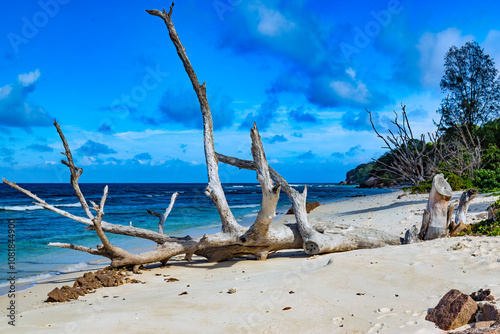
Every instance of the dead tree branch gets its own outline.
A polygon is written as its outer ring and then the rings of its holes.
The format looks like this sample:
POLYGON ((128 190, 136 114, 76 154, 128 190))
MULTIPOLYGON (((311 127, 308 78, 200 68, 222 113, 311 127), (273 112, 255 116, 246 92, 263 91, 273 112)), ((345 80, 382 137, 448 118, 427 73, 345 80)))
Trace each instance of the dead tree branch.
POLYGON ((205 154, 209 183, 206 190, 206 194, 211 198, 219 213, 221 220, 224 232, 232 232, 241 231, 242 227, 237 223, 231 211, 224 195, 218 172, 218 163, 215 154, 212 117, 206 94, 206 83, 200 85, 195 72, 187 56, 186 51, 179 38, 171 18, 173 8, 174 4, 172 3, 169 12, 156 10, 145 10, 150 14, 162 18, 168 29, 170 38, 174 45, 186 71, 191 81, 193 88, 197 95, 203 117, 204 128, 203 129, 205 154))
POLYGON ((386 163, 380 160, 375 160, 389 173, 398 177, 403 177, 404 181, 408 181, 413 184, 417 184, 424 180, 428 177, 429 168, 426 168, 425 161, 428 154, 425 139, 425 135, 421 135, 420 139, 416 139, 413 134, 406 111, 406 106, 402 104, 402 124, 398 119, 398 113, 394 110, 395 118, 391 123, 396 127, 396 133, 389 129, 389 134, 385 137, 378 132, 374 123, 371 111, 367 110, 370 120, 371 125, 377 136, 383 140, 385 144, 384 148, 389 149, 393 159, 391 163, 386 163))
MULTIPOLYGON (((450 129, 448 134, 440 135, 438 131, 434 134, 429 134, 429 138, 433 145, 435 153, 441 165, 441 169, 451 172, 461 177, 467 177, 470 179, 474 177, 474 171, 483 168, 481 141, 478 137, 473 135, 471 130, 467 124, 461 124, 457 121, 455 125, 450 129)), ((438 129, 442 127, 438 124, 438 129)))
POLYGON ((86 225, 96 231, 102 243, 97 249, 65 243, 52 243, 48 245, 81 251, 110 258, 112 267, 133 266, 136 270, 139 265, 157 262, 165 263, 174 255, 185 254, 188 261, 193 254, 206 257, 210 261, 220 261, 243 255, 251 254, 264 261, 269 253, 284 249, 304 249, 309 254, 350 250, 360 248, 378 247, 389 244, 397 244, 397 238, 379 231, 335 226, 328 228, 321 226, 311 226, 305 208, 307 188, 301 193, 292 188, 283 177, 268 165, 261 139, 256 126, 251 129, 253 161, 241 160, 216 154, 214 147, 213 126, 210 109, 207 98, 205 83, 200 85, 171 20, 173 3, 169 11, 147 10, 149 14, 162 18, 166 25, 171 39, 190 79, 198 99, 203 119, 203 137, 208 177, 209 181, 206 193, 212 200, 219 213, 222 223, 221 232, 196 238, 187 237, 179 238, 164 235, 164 223, 174 204, 177 194, 173 194, 169 205, 164 214, 148 211, 152 215, 159 218, 158 232, 127 226, 108 223, 103 221, 104 207, 108 194, 108 187, 106 186, 99 204, 91 203, 97 215, 93 216, 78 184, 78 180, 84 170, 75 166, 68 144, 57 122, 54 123, 65 148, 65 156, 69 159, 61 161, 71 170, 71 183, 87 217, 79 217, 54 207, 30 192, 7 180, 2 181, 35 200, 37 205, 86 225), (218 173, 218 160, 244 168, 255 170, 262 189, 262 206, 253 225, 247 229, 237 223, 230 209, 224 194, 218 173), (130 253, 112 244, 107 237, 106 233, 122 234, 147 239, 157 243, 157 247, 153 250, 137 254, 130 253), (273 222, 281 188, 287 193, 294 207, 297 224, 282 224, 273 222))
POLYGON ((164 234, 164 226, 165 222, 173 207, 175 203, 175 201, 179 193, 177 192, 176 192, 171 196, 171 200, 169 205, 163 214, 158 213, 150 210, 146 210, 148 213, 154 216, 159 218, 158 233, 163 234, 164 234))

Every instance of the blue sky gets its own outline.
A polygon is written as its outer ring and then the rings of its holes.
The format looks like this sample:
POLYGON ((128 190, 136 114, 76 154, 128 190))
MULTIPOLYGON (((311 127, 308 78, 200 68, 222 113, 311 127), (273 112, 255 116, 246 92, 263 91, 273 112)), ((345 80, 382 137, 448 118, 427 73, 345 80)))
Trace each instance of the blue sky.
MULTIPOLYGON (((251 159, 249 130, 254 120, 259 128, 270 164, 292 182, 339 182, 348 170, 383 154, 382 143, 371 130, 365 107, 374 112, 376 124, 386 130, 393 111, 405 103, 414 132, 425 133, 435 130, 432 121, 444 95, 439 88, 445 53, 451 45, 460 46, 475 39, 494 60, 500 61, 500 4, 495 1, 417 1, 264 1, 236 0, 195 1, 179 0, 174 7, 173 21, 201 82, 205 81, 214 120, 216 150, 222 154, 251 159)), ((0 176, 18 182, 69 182, 69 171, 60 163, 62 147, 52 122, 55 117, 60 123, 79 166, 85 168, 80 182, 206 182, 202 141, 201 116, 195 95, 162 21, 147 14, 144 9, 159 9, 170 4, 163 1, 108 1, 42 0, 32 1, 1 2, 0 30, 0 176)), ((256 182, 254 173, 221 165, 222 182, 256 182)))

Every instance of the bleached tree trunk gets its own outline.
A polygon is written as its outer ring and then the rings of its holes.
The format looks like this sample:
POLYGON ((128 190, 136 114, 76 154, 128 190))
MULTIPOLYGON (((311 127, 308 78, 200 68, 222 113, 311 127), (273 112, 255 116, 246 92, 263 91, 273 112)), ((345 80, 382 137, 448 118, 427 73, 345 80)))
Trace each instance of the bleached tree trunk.
POLYGON ((53 121, 63 143, 67 160, 61 162, 70 168, 71 176, 71 183, 87 217, 76 216, 53 206, 29 191, 3 178, 4 183, 34 199, 39 206, 86 225, 88 229, 95 230, 102 243, 95 248, 65 243, 54 242, 48 245, 81 251, 110 258, 112 267, 133 266, 136 271, 140 265, 157 262, 166 263, 172 256, 184 254, 189 261, 193 254, 204 256, 210 261, 220 261, 247 254, 255 255, 259 260, 265 260, 269 253, 284 249, 299 249, 303 247, 308 254, 343 251, 361 248, 369 248, 398 243, 396 237, 375 230, 348 228, 339 226, 327 228, 320 226, 310 226, 305 207, 307 188, 301 193, 292 188, 276 171, 268 166, 261 139, 256 126, 251 129, 252 149, 253 162, 215 154, 214 147, 213 126, 211 114, 207 98, 205 83, 200 85, 178 36, 171 19, 173 3, 169 11, 147 10, 149 14, 162 18, 167 27, 169 34, 197 95, 203 119, 203 136, 209 183, 205 193, 212 199, 221 219, 221 232, 196 238, 186 237, 171 237, 163 234, 164 224, 177 196, 173 195, 169 206, 163 214, 147 210, 152 215, 159 218, 158 232, 138 228, 131 226, 111 224, 103 221, 104 205, 109 192, 106 185, 100 204, 91 203, 93 207, 89 207, 85 198, 79 187, 78 180, 84 170, 75 166, 69 146, 58 123, 53 121), (254 224, 246 229, 237 223, 226 200, 218 174, 218 160, 244 168, 255 170, 262 189, 262 205, 254 224), (154 241, 159 245, 153 250, 138 254, 133 254, 111 244, 105 233, 111 233, 138 237, 154 241), (297 225, 273 223, 280 190, 286 191, 294 208, 297 225), (90 212, 91 208, 97 212, 95 216, 90 212))
MULTIPOLYGON (((356 249, 381 247, 387 245, 400 245, 400 240, 396 236, 380 231, 372 229, 358 229, 354 228, 344 229, 335 228, 335 225, 330 231, 316 228, 310 224, 306 210, 307 185, 305 186, 303 192, 301 193, 291 187, 283 177, 271 167, 269 167, 270 174, 275 183, 280 184, 282 189, 288 196, 292 204, 299 231, 303 241, 302 247, 307 254, 312 255, 322 253, 345 251, 356 249)), ((240 168, 252 170, 256 168, 252 161, 244 160, 230 157, 217 153, 218 161, 240 168)))
POLYGON ((447 224, 448 222, 448 208, 449 202, 452 196, 452 189, 442 174, 438 174, 434 176, 426 210, 428 213, 424 213, 420 235, 423 240, 430 240, 446 236, 448 232, 447 224))
POLYGON ((464 192, 463 192, 460 198, 459 205, 458 205, 454 224, 452 224, 451 229, 453 229, 461 223, 467 224, 466 223, 466 215, 468 211, 471 202, 478 194, 478 190, 476 189, 470 189, 464 192))

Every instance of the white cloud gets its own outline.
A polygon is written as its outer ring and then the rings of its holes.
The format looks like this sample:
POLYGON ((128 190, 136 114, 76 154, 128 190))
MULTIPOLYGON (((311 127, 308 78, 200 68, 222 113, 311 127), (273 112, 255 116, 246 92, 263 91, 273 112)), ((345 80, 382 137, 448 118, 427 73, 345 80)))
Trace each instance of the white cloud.
POLYGON ((486 54, 490 55, 493 59, 497 68, 500 68, 500 31, 496 30, 491 30, 486 37, 482 45, 486 54))
POLYGON ((282 34, 291 30, 295 27, 295 23, 286 19, 281 13, 275 10, 267 8, 263 6, 259 6, 258 10, 259 12, 260 20, 258 24, 257 29, 260 33, 267 36, 274 37, 282 34))
POLYGON ((356 75, 356 71, 355 70, 351 68, 347 68, 346 71, 347 74, 354 80, 356 75))
POLYGON ((421 71, 421 82, 424 88, 433 87, 439 89, 440 81, 444 73, 444 58, 446 53, 452 45, 459 47, 463 46, 467 42, 475 39, 473 35, 468 35, 462 36, 462 31, 455 28, 449 28, 449 29, 436 33, 427 32, 422 35, 416 47, 420 54, 419 66, 421 71))
POLYGON ((35 71, 24 74, 20 74, 18 77, 18 80, 21 85, 25 87, 26 87, 32 84, 40 77, 40 73, 39 69, 36 69, 35 71))
POLYGON ((0 99, 4 99, 4 98, 8 97, 12 90, 13 89, 12 86, 8 85, 7 85, 3 87, 0 87, 0 99))
POLYGON ((369 92, 365 84, 358 80, 355 84, 344 81, 332 81, 329 86, 334 90, 336 94, 343 98, 361 103, 368 103, 369 92))

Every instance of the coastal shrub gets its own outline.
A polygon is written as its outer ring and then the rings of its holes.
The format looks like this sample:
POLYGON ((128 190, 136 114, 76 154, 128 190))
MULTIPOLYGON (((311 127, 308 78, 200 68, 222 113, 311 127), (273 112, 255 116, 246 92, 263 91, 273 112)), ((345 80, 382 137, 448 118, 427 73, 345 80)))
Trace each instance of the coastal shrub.
POLYGON ((474 187, 472 180, 460 177, 459 176, 455 174, 450 172, 444 171, 443 173, 453 191, 464 190, 469 189, 474 187))
POLYGON ((479 223, 470 225, 468 229, 465 231, 460 234, 462 235, 477 235, 496 236, 500 236, 500 220, 487 219, 480 222, 479 223))
MULTIPOLYGON (((462 235, 479 235, 496 236, 500 236, 500 215, 497 214, 495 219, 490 219, 484 220, 476 224, 469 225, 467 230, 462 233, 462 235)), ((500 199, 499 199, 490 205, 493 210, 498 212, 500 208, 500 199)))
POLYGON ((500 199, 498 199, 498 200, 491 204, 490 206, 494 209, 500 209, 500 199))
MULTIPOLYGON (((472 181, 465 178, 462 178, 451 172, 444 171, 442 172, 450 185, 453 191, 464 190, 469 189, 475 187, 472 181)), ((432 187, 432 180, 425 180, 427 181, 422 181, 417 185, 409 187, 404 187, 403 190, 412 194, 422 194, 429 193, 432 187)))
POLYGON ((485 169, 487 169, 496 170, 500 168, 500 150, 497 146, 496 144, 489 144, 487 148, 484 151, 482 158, 485 163, 484 168, 485 169))
POLYGON ((405 192, 409 192, 411 194, 422 194, 429 193, 431 189, 432 185, 432 180, 425 180, 427 181, 422 181, 417 185, 416 185, 409 187, 403 187, 403 189, 405 192))
POLYGON ((479 188, 483 192, 500 191, 500 149, 494 144, 490 143, 485 151, 483 155, 483 159, 485 163, 484 168, 475 171, 474 174, 475 177, 473 181, 475 187, 479 188))
POLYGON ((491 192, 500 190, 500 168, 495 170, 487 169, 481 169, 474 172, 475 177, 473 181, 474 185, 482 191, 480 192, 491 192))

